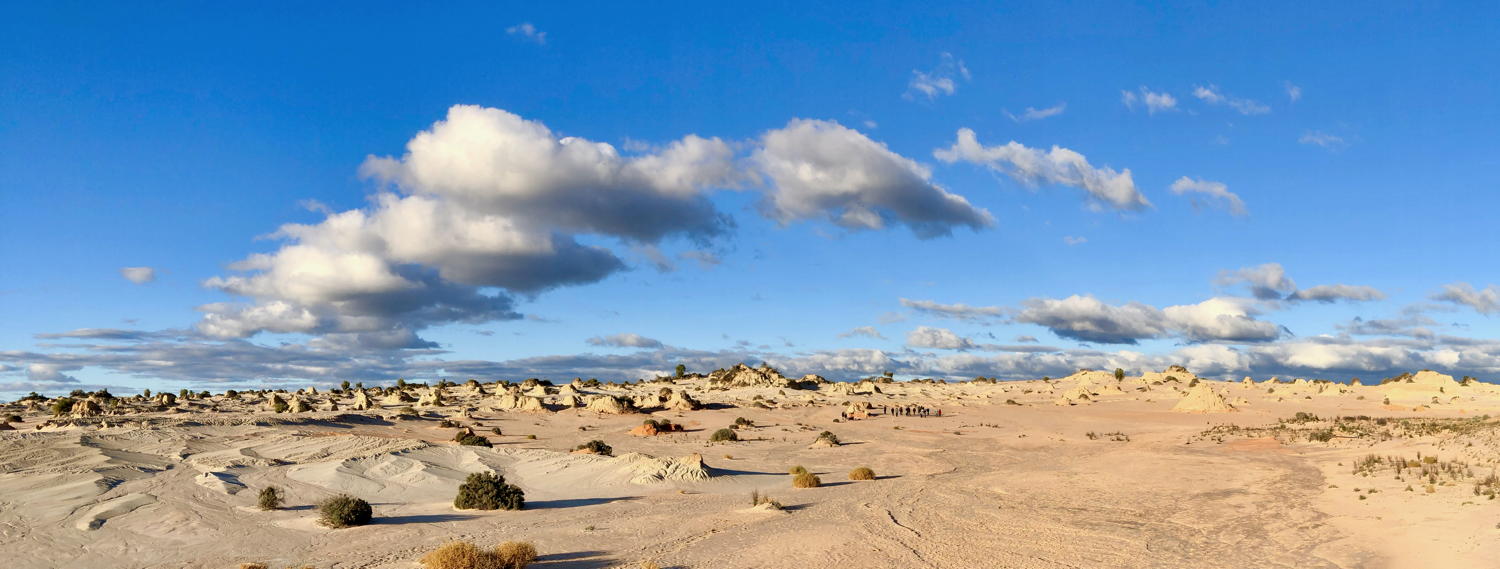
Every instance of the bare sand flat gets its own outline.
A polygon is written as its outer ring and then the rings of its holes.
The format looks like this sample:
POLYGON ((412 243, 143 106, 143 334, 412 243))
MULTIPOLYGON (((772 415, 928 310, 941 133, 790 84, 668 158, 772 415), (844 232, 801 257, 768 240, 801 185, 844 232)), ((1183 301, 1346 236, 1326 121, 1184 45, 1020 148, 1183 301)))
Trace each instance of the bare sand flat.
POLYGON ((414 568, 422 554, 454 538, 489 545, 512 539, 535 542, 543 568, 637 567, 647 559, 666 567, 722 568, 835 567, 1298 567, 1486 567, 1500 559, 1500 480, 1494 479, 1500 449, 1500 388, 1427 373, 1361 386, 1309 381, 1209 381, 1180 368, 1119 380, 1104 371, 1035 381, 833 383, 788 379, 771 370, 736 368, 715 374, 628 385, 506 383, 274 394, 288 409, 278 414, 268 393, 174 399, 106 398, 53 417, 49 401, 17 402, 4 411, 23 418, 0 433, 0 557, 8 568, 236 567, 244 562, 331 568, 414 568), (526 508, 518 511, 455 510, 456 488, 470 472, 496 471, 526 492, 526 508), (333 530, 317 525, 314 503, 343 492, 369 501, 376 516, 369 526, 333 530), (270 512, 256 508, 256 493, 270 484, 284 489, 285 506, 270 512), (787 469, 800 464, 822 479, 821 488, 793 488, 787 469), (684 430, 631 435, 647 418, 677 422, 684 430), (710 435, 739 418, 754 424, 735 429, 739 441, 709 442, 710 435), (452 443, 461 426, 487 439, 493 448, 452 443), (570 452, 591 439, 608 443, 614 456, 570 452), (775 498, 783 509, 751 508, 751 491, 775 498), (848 471, 864 465, 876 472, 876 480, 848 481, 848 471), (814 444, 823 430, 836 434, 840 444, 814 444))

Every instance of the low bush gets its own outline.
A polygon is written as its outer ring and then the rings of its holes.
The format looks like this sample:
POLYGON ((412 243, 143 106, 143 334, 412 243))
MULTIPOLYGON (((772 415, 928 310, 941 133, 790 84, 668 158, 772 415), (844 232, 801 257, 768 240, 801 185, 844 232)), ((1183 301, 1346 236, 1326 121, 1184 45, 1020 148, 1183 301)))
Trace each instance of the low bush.
POLYGON ((709 439, 710 442, 738 441, 738 437, 734 430, 727 428, 721 428, 712 433, 709 439))
POLYGON ((648 425, 655 429, 658 433, 671 432, 678 432, 683 430, 683 426, 664 419, 646 419, 643 423, 643 425, 648 425))
POLYGON ((788 473, 791 475, 797 475, 804 474, 809 472, 805 467, 798 465, 790 468, 788 473))
POLYGON ((612 447, 600 440, 592 440, 580 445, 574 450, 587 451, 594 454, 605 456, 612 456, 612 447))
POLYGON ((453 440, 463 446, 479 446, 489 448, 493 447, 491 443, 487 438, 464 431, 460 431, 456 435, 453 440))
POLYGON ((524 493, 522 489, 506 482, 503 476, 490 472, 470 473, 460 488, 454 502, 454 508, 461 509, 492 510, 500 509, 509 510, 521 510, 524 506, 524 493))
POLYGON ((319 505, 319 523, 329 528, 342 528, 366 525, 371 521, 373 512, 367 501, 346 494, 342 494, 323 501, 319 505))
POLYGON ((753 421, 744 417, 737 417, 734 422, 734 426, 739 427, 753 427, 754 425, 753 421))
POLYGON ((848 476, 849 480, 864 481, 876 479, 875 473, 869 467, 859 467, 850 471, 848 476))
POLYGON ((283 502, 283 496, 279 488, 275 486, 268 486, 260 491, 258 495, 258 505, 260 509, 269 511, 279 509, 283 502))
POLYGON ((827 441, 831 444, 836 446, 841 444, 839 438, 833 433, 829 431, 824 431, 819 434, 817 441, 827 441))
POLYGON ((819 477, 809 472, 804 472, 793 477, 792 484, 794 488, 815 488, 821 486, 821 481, 819 477))

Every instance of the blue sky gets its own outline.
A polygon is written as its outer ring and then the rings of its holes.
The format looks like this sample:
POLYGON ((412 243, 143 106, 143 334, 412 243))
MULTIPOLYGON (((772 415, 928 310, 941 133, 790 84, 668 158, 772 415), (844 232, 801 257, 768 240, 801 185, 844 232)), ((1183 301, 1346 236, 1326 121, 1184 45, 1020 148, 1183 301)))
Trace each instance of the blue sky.
POLYGON ((904 377, 1053 377, 1081 367, 1157 368, 1180 362, 1211 376, 1379 377, 1421 367, 1498 378, 1496 232, 1488 229, 1500 176, 1494 145, 1500 125, 1492 6, 1371 4, 1358 8, 1261 2, 1224 5, 972 4, 678 5, 362 5, 206 7, 7 3, 0 36, 0 394, 113 385, 117 390, 446 377, 640 378, 684 362, 695 369, 766 360, 791 372, 850 378, 890 370, 904 377))

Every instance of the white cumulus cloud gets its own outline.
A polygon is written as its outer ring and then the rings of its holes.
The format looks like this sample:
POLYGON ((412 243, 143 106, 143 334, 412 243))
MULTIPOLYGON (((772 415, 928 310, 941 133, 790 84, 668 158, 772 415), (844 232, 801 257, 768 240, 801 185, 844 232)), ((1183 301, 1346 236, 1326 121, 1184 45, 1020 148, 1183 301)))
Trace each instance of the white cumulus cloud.
POLYGON ((1135 187, 1129 168, 1119 172, 1107 167, 1096 167, 1090 164, 1084 155, 1070 149, 1054 146, 1049 150, 1027 147, 1013 140, 1006 145, 983 146, 972 129, 963 128, 958 131, 955 143, 949 148, 935 150, 934 155, 941 161, 951 163, 962 161, 978 164, 1008 175, 1027 185, 1052 184, 1073 187, 1085 191, 1092 205, 1120 210, 1141 210, 1151 207, 1150 203, 1135 187))
POLYGON ((992 226, 995 221, 988 211, 971 205, 964 197, 949 192, 931 181, 929 169, 892 151, 861 133, 831 121, 795 119, 784 128, 766 132, 751 160, 771 182, 773 188, 767 197, 767 208, 771 216, 783 222, 800 219, 827 218, 837 225, 850 229, 878 229, 897 224, 909 226, 919 237, 928 238, 949 235, 956 226, 977 230, 992 226))

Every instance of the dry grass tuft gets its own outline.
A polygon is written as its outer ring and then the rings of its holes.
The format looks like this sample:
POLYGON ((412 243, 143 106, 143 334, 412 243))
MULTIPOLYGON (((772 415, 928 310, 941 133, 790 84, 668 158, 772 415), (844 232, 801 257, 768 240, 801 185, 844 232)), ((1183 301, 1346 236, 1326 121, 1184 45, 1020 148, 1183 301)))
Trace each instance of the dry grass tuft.
POLYGON ((537 559, 538 553, 534 545, 528 542, 507 541, 496 547, 495 554, 500 562, 499 569, 522 569, 537 559))
POLYGON ((805 474, 809 472, 805 467, 798 465, 799 466, 794 466, 789 469, 789 474, 794 476, 802 474, 805 474))
POLYGON ((452 541, 424 555, 419 561, 425 569, 522 569, 537 559, 537 551, 530 542, 506 542, 492 550, 485 550, 467 541, 452 541))
POLYGON ((876 476, 872 469, 863 466, 851 470, 848 475, 849 480, 864 481, 871 480, 875 480, 876 476))
POLYGON ((807 472, 794 476, 792 485, 796 488, 815 488, 821 486, 821 481, 818 476, 807 472))

